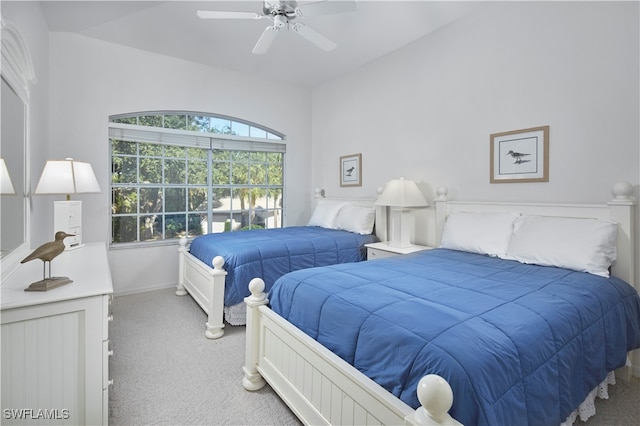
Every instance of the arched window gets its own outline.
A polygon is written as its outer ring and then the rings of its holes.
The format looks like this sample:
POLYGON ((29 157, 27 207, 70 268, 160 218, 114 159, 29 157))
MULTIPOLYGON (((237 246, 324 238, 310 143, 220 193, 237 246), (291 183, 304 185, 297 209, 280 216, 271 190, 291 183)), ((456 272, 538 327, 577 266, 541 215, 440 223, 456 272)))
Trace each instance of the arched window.
POLYGON ((112 205, 111 214, 111 244, 150 242, 175 239, 184 236, 193 237, 204 233, 233 231, 245 229, 282 227, 282 208, 285 143, 281 133, 247 121, 218 115, 179 111, 152 111, 111 116, 109 125, 112 205))

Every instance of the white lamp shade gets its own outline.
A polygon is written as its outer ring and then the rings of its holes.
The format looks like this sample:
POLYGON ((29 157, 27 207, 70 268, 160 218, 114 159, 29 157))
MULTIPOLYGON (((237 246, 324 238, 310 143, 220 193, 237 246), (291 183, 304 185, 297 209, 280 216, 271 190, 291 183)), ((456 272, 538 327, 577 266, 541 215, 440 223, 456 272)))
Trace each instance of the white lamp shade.
POLYGON ((11 181, 6 164, 4 159, 0 158, 0 194, 15 194, 15 190, 11 181))
POLYGON ((37 186, 35 190, 35 194, 65 194, 88 193, 100 193, 100 188, 91 165, 87 163, 75 161, 70 158, 63 160, 50 160, 46 163, 37 186))
POLYGON ((403 178, 392 180, 387 183, 384 189, 375 202, 376 205, 380 205, 396 207, 425 207, 429 205, 422 193, 415 182, 411 180, 406 180, 403 178))
POLYGON ((101 191, 98 183, 92 168, 91 164, 83 162, 74 162, 74 171, 76 191, 78 193, 100 193, 101 191))

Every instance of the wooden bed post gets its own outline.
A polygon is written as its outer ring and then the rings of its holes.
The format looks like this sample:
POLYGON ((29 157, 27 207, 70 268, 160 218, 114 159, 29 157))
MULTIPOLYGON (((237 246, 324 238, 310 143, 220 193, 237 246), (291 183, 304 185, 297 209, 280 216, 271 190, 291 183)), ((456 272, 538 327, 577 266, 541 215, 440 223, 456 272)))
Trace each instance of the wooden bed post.
POLYGON ((640 283, 636 281, 635 272, 635 234, 634 229, 635 201, 632 196, 633 188, 631 184, 624 182, 618 182, 612 188, 612 193, 615 198, 607 203, 610 208, 610 216, 619 224, 617 241, 618 249, 618 257, 613 267, 616 276, 630 283, 636 290, 640 291, 640 283))
POLYGON ((177 288, 175 294, 179 296, 184 296, 188 294, 184 287, 184 282, 185 258, 185 254, 188 250, 186 246, 187 244, 187 238, 183 237, 179 241, 179 246, 178 250, 179 254, 179 278, 177 288))
MULTIPOLYGON (((624 182, 618 182, 612 188, 612 193, 615 198, 607 203, 610 209, 610 214, 612 219, 618 222, 617 250, 618 254, 617 258, 612 268, 613 275, 626 281, 632 285, 636 290, 640 292, 640 282, 636 280, 635 261, 635 237, 634 226, 635 206, 636 202, 632 196, 633 188, 631 184, 624 182)), ((633 359, 635 350, 627 354, 631 360, 631 364, 616 370, 616 377, 627 381, 631 380, 633 373, 633 369, 639 368, 634 365, 633 359)))
POLYGON ((187 246, 187 239, 183 237, 179 243, 179 278, 175 295, 183 296, 189 293, 193 298, 207 314, 207 319, 205 336, 210 339, 216 339, 224 336, 224 302, 225 280, 227 273, 223 268, 224 264, 224 258, 220 256, 215 256, 212 261, 212 267, 207 267, 204 263, 190 255, 187 246))
POLYGON ((448 211, 447 206, 448 202, 450 199, 448 196, 448 188, 444 186, 441 186, 436 189, 437 196, 434 200, 435 207, 436 221, 436 247, 440 246, 443 231, 448 211))
POLYGON ((208 316, 208 320, 206 326, 205 336, 210 339, 216 339, 222 337, 224 333, 224 300, 225 280, 227 273, 223 268, 224 264, 224 258, 220 256, 215 256, 212 261, 213 268, 210 272, 211 278, 211 284, 209 287, 209 306, 207 310, 208 316))
POLYGON ((263 280, 259 278, 253 278, 249 284, 251 295, 244 299, 247 305, 245 358, 244 375, 242 382, 245 389, 251 391, 256 391, 262 388, 266 383, 256 368, 258 363, 260 347, 260 314, 258 311, 260 307, 267 304, 268 300, 264 292, 265 284, 263 280))

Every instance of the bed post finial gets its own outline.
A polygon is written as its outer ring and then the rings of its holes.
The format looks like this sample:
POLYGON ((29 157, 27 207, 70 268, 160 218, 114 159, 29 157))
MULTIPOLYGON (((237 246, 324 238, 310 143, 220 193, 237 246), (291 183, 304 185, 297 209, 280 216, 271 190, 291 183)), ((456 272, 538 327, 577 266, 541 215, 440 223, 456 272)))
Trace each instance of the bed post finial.
POLYGON ((447 381, 440 376, 434 374, 430 374, 423 377, 419 382, 417 388, 417 396, 422 406, 416 409, 412 419, 407 419, 407 423, 414 423, 420 425, 462 425, 450 416, 448 412, 452 405, 453 401, 453 393, 451 388, 447 381))
POLYGON ((448 193, 448 188, 445 186, 439 186, 436 190, 437 197, 436 200, 446 201, 449 200, 448 193))
POLYGON ((633 195, 633 187, 630 183, 626 182, 619 182, 614 184, 611 191, 615 198, 609 203, 628 203, 634 201, 633 195))

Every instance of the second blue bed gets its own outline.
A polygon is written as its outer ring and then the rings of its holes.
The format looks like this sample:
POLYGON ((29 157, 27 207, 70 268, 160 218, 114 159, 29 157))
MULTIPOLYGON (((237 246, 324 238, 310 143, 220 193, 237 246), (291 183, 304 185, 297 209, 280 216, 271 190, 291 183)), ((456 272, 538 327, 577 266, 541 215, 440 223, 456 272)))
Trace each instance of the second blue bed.
POLYGON ((208 265, 215 256, 223 256, 225 263, 224 267, 227 272, 225 287, 224 306, 231 306, 242 302, 244 298, 249 295, 248 284, 251 279, 261 276, 269 289, 276 279, 289 272, 307 268, 350 262, 358 262, 366 259, 366 250, 364 244, 380 241, 374 234, 362 235, 344 230, 330 229, 317 226, 295 226, 275 229, 241 231, 203 235, 194 239, 190 247, 190 253, 208 265))
POLYGON ((444 377, 453 388, 454 402, 450 415, 467 425, 560 424, 612 370, 624 366, 628 351, 640 347, 640 299, 635 289, 623 281, 555 267, 533 265, 455 250, 436 249, 388 259, 302 270, 285 275, 272 288, 269 299, 273 310, 412 407, 417 407, 416 386, 422 376, 431 373, 444 377))

